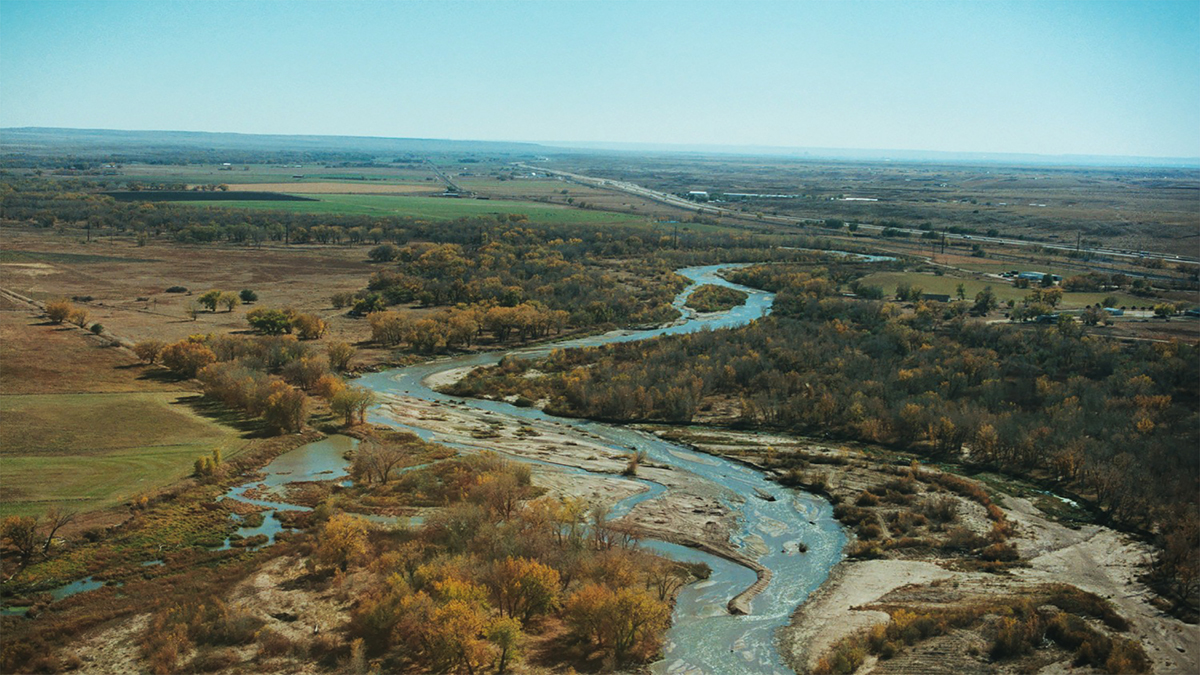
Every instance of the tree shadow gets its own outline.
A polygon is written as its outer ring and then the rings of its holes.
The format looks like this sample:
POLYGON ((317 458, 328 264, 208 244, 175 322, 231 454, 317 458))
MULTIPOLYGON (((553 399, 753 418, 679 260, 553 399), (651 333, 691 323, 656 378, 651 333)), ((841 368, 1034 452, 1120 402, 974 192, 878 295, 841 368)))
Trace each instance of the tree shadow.
POLYGON ((237 430, 241 433, 241 437, 246 439, 265 438, 274 436, 261 420, 249 417, 243 413, 211 400, 199 394, 187 396, 182 396, 175 400, 173 405, 184 405, 189 407, 197 414, 209 420, 237 430))
MULTIPOLYGON (((148 368, 139 375, 137 379, 162 384, 178 384, 187 380, 187 378, 180 376, 165 368, 148 368)), ((121 367, 134 367, 142 364, 132 364, 128 366, 121 367)))

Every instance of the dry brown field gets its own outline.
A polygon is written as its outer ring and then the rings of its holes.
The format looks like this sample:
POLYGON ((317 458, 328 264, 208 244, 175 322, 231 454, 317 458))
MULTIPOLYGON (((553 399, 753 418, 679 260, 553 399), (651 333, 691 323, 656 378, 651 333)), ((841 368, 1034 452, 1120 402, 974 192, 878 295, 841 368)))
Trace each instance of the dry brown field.
MULTIPOLYGON (((129 239, 116 238, 87 244, 58 234, 6 229, 0 232, 5 256, 0 264, 0 286, 39 301, 63 297, 91 297, 91 301, 75 303, 88 309, 92 321, 101 323, 111 336, 133 342, 150 339, 175 341, 196 333, 246 331, 245 312, 256 307, 290 307, 317 314, 329 323, 330 329, 324 340, 344 340, 354 344, 370 337, 366 320, 352 318, 331 306, 330 297, 335 292, 361 290, 378 266, 365 258, 370 246, 264 246, 258 249, 239 246, 192 246, 154 242, 139 248, 129 239), (259 299, 255 304, 238 306, 234 311, 200 312, 194 321, 187 316, 187 307, 210 288, 228 291, 255 290, 259 299), (165 293, 166 288, 178 285, 189 289, 189 293, 165 293)), ((359 363, 372 357, 365 353, 359 363)))

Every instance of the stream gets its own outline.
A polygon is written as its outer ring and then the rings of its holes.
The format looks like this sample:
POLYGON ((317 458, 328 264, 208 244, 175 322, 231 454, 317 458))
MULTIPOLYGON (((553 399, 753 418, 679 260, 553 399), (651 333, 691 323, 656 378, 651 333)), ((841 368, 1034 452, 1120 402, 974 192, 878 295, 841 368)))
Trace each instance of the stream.
MULTIPOLYGON (((670 325, 647 330, 626 330, 501 353, 472 354, 363 376, 355 383, 389 397, 410 397, 476 412, 484 420, 520 424, 532 421, 557 425, 557 430, 625 453, 631 448, 645 451, 650 461, 686 471, 719 488, 724 503, 738 515, 738 528, 732 542, 774 574, 770 583, 750 604, 750 615, 730 615, 725 603, 754 583, 757 575, 748 568, 699 550, 655 540, 643 540, 642 545, 677 560, 706 563, 713 570, 709 579, 686 586, 679 594, 664 648, 664 659, 653 666, 658 673, 789 673, 776 648, 775 631, 788 623, 791 614, 826 578, 830 570, 841 558, 845 537, 826 500, 767 481, 763 473, 741 464, 705 454, 622 425, 553 416, 534 408, 524 408, 500 401, 476 399, 464 400, 434 392, 425 382, 430 376, 453 369, 496 364, 506 355, 531 359, 547 355, 554 349, 585 347, 743 325, 768 314, 775 295, 729 282, 718 273, 741 265, 715 265, 680 269, 678 273, 693 282, 673 301, 682 318, 670 325), (683 305, 693 291, 706 283, 738 289, 749 295, 744 304, 725 312, 698 314, 683 305), (770 495, 772 502, 756 495, 770 495)), ((637 503, 660 496, 666 488, 642 479, 631 479, 649 488, 618 503, 611 512, 613 519, 628 513, 637 503)), ((376 411, 369 421, 411 430, 427 440, 476 451, 480 445, 465 446, 419 426, 401 425, 376 411)), ((586 472, 572 466, 567 471, 586 472)))

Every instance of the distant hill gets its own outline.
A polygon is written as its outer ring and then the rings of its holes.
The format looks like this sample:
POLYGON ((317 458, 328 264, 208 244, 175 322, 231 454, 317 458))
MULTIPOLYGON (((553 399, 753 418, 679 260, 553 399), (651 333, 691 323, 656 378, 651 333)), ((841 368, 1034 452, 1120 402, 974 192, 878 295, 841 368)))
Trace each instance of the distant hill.
POLYGON ((1187 168, 1200 167, 1200 158, 1084 155, 1047 155, 1027 153, 972 152, 802 147, 627 143, 548 141, 545 146, 560 151, 567 149, 674 155, 735 155, 751 157, 778 157, 802 159, 876 162, 970 164, 990 163, 1018 166, 1047 166, 1113 167, 1117 166, 1187 168))
POLYGON ((372 157, 457 153, 518 155, 528 157, 544 154, 549 148, 533 143, 341 136, 277 135, 172 131, 137 131, 27 127, 0 129, 0 155, 24 154, 28 155, 69 154, 83 157, 176 155, 195 154, 217 157, 224 153, 267 153, 289 155, 341 155, 372 157))
POLYGON ((128 131, 116 130, 28 127, 0 129, 0 156, 12 162, 13 157, 73 156, 86 159, 113 161, 299 161, 315 159, 354 161, 453 154, 489 154, 527 160, 541 156, 616 153, 690 156, 703 155, 731 155, 822 160, 967 164, 991 163, 1011 165, 1170 167, 1200 168, 1200 158, 1176 158, 900 150, 718 145, 699 145, 566 141, 546 143, 316 135, 279 135, 175 131, 128 131))

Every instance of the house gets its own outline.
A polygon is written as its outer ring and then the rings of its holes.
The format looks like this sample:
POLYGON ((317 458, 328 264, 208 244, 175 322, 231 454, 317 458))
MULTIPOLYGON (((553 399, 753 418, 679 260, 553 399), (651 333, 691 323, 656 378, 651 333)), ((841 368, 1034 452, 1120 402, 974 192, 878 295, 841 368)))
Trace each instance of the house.
POLYGON ((950 301, 951 296, 947 294, 936 294, 924 293, 921 300, 928 301, 946 303, 950 301))
POLYGON ((1102 310, 1111 316, 1123 316, 1125 310, 1118 308, 1106 307, 1102 310))

